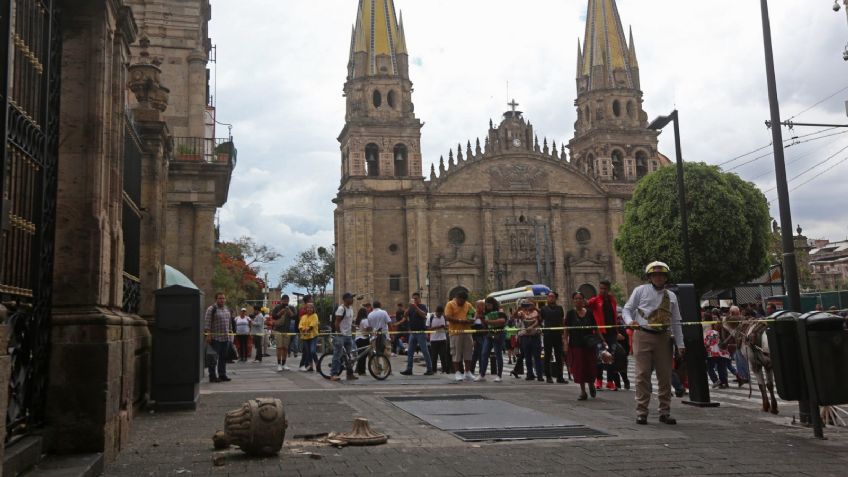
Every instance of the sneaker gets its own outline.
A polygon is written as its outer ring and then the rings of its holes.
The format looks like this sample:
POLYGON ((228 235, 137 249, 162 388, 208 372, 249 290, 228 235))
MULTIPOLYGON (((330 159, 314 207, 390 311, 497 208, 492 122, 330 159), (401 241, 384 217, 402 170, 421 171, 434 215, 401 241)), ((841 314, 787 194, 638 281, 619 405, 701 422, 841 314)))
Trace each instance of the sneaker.
POLYGON ((403 370, 405 371, 401 371, 400 374, 406 376, 412 376, 413 374, 414 373, 410 370, 403 370))
POLYGON ((603 381, 600 379, 596 379, 594 386, 595 389, 598 390, 603 388, 603 381))
POLYGON ((463 380, 463 375, 461 372, 457 371, 455 374, 455 381, 459 382, 463 380))
POLYGON ((435 374, 433 371, 428 371, 423 374, 426 376, 431 376, 435 374))
POLYGON ((229 377, 225 376, 219 378, 219 381, 224 382, 228 382, 232 380, 229 377))
POLYGON ((283 365, 282 366, 282 370, 285 371, 291 371, 291 368, 287 367, 289 366, 283 365))
POLYGON ((613 381, 607 381, 606 388, 609 390, 613 391, 617 391, 618 390, 617 387, 613 381))
POLYGON ((502 382, 502 378, 499 376, 498 376, 494 378, 494 382, 498 383, 502 382))
POLYGON ((473 378, 473 381, 476 382, 485 382, 486 380, 486 376, 481 374, 473 378))
POLYGON ((308 372, 314 372, 314 370, 311 366, 305 370, 308 372))
POLYGON ((337 375, 334 375, 330 377, 330 380, 335 382, 340 381, 341 378, 337 375))
POLYGON ((278 364, 277 367, 277 371, 279 372, 283 371, 283 366, 282 364, 278 364))
POLYGON ((676 419, 672 417, 669 415, 660 415, 659 418, 659 422, 670 425, 674 425, 677 423, 676 419))
POLYGON ((298 371, 302 372, 306 372, 306 367, 304 366, 300 366, 298 369, 298 371))
POLYGON ((471 372, 466 372, 464 376, 464 379, 472 381, 476 378, 475 377, 471 372))

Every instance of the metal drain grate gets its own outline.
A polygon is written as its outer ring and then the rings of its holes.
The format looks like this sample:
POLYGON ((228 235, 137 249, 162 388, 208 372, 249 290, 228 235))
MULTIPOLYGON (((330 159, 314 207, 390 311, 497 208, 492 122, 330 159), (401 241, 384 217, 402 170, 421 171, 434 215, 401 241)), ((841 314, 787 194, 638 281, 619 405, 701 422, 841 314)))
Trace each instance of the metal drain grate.
POLYGON ((465 441, 529 440, 538 439, 555 439, 578 438, 607 437, 611 435, 604 432, 584 426, 580 425, 576 426, 570 426, 530 428, 488 429, 462 430, 454 430, 450 432, 465 441))
POLYGON ((425 401, 455 401, 478 400, 490 400, 486 397, 481 395, 431 395, 429 396, 393 396, 384 397, 385 400, 392 402, 425 401))

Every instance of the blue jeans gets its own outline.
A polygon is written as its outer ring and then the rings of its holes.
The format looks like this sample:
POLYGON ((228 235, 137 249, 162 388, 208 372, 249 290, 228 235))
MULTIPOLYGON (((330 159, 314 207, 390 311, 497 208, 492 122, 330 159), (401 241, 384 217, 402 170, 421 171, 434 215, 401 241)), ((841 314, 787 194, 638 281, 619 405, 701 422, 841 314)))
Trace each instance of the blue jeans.
MULTIPOLYGON (((343 353, 350 353, 354 347, 353 336, 333 336, 333 353, 331 373, 332 376, 337 376, 341 374, 342 357, 343 353)), ((348 374, 353 374, 352 363, 348 363, 348 368, 347 370, 348 374)))
POLYGON ((494 349, 495 357, 495 364, 497 369, 491 369, 492 373, 500 377, 502 376, 503 366, 503 352, 505 341, 504 333, 487 334, 484 338, 481 357, 480 358, 480 375, 485 376, 489 360, 490 352, 494 349))
POLYGON ((737 348, 733 355, 733 359, 736 361, 736 365, 739 377, 745 380, 749 380, 750 378, 748 362, 744 354, 741 349, 737 348))
POLYGON ((304 359, 301 361, 304 363, 303 366, 312 367, 314 362, 316 368, 318 363, 317 348, 317 337, 312 339, 301 339, 303 349, 303 353, 304 359))
POLYGON ((727 384, 728 380, 726 365, 727 361, 725 358, 717 357, 708 357, 708 375, 712 383, 727 384), (716 376, 716 369, 718 372, 718 376, 716 376))
POLYGON ((208 369, 208 374, 210 379, 227 377, 226 366, 227 357, 230 345, 229 341, 221 341, 213 340, 211 343, 212 348, 216 352, 218 357, 217 362, 217 374, 215 366, 210 366, 208 369))
POLYGON ((423 356, 426 361, 426 368, 428 373, 433 371, 433 365, 427 344, 426 335, 423 333, 416 333, 415 332, 408 334, 407 366, 406 371, 411 373, 413 365, 413 358, 416 347, 416 343, 421 350, 423 356))
POLYGON ((543 367, 543 362, 541 358, 541 352, 542 348, 540 335, 534 336, 525 336, 521 337, 522 352, 525 359, 526 374, 527 378, 541 377, 544 376, 543 367), (534 374, 534 368, 535 370, 535 377, 534 374))

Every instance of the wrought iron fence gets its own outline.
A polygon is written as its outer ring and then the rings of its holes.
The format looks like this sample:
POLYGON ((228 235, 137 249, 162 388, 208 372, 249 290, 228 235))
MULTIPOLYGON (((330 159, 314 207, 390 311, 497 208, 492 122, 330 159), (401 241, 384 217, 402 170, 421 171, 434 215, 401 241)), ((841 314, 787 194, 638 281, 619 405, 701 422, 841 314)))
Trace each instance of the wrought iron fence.
POLYGON ((61 50, 59 24, 52 0, 0 0, 0 57, 11 60, 0 76, 0 98, 4 110, 0 122, 4 143, 0 155, 0 186, 2 194, 0 213, 0 297, 11 309, 9 349, 11 360, 11 374, 9 384, 9 404, 6 419, 8 441, 43 424, 47 384, 55 225, 58 144, 59 72, 61 50))
POLYGON ((227 163, 235 168, 236 162, 237 151, 231 138, 209 138, 187 137, 175 137, 174 141, 173 160, 184 162, 196 162, 203 161, 209 163, 227 163))
POLYGON ((134 314, 138 314, 140 309, 140 299, 141 285, 139 279, 125 272, 123 275, 123 304, 122 309, 125 313, 134 314))

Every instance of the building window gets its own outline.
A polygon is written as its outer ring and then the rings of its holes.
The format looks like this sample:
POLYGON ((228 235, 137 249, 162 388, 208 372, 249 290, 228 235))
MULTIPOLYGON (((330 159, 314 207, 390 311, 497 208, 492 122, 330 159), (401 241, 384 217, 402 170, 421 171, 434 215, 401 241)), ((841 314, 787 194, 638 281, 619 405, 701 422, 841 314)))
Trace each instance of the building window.
POLYGON ((396 177, 403 177, 408 176, 408 151, 405 145, 399 144, 394 147, 394 169, 396 177))
POLYGON ((371 143, 366 146, 365 151, 366 163, 366 167, 367 175, 372 177, 380 175, 379 168, 379 147, 375 144, 371 143))
POLYGON ((400 275, 390 275, 389 282, 389 290, 393 292, 399 292, 401 287, 400 285, 401 279, 400 275))
POLYGON ((399 248, 399 246, 398 245, 393 243, 389 245, 388 250, 393 254, 398 252, 399 248))
POLYGON ((396 107, 396 94, 394 90, 390 90, 387 96, 387 102, 389 107, 393 109, 397 108, 396 107))
POLYGON ((466 237, 464 230, 458 227, 455 227, 449 230, 448 237, 450 245, 458 246, 464 244, 466 237))
POLYGON ((374 90, 372 97, 374 107, 379 109, 381 107, 382 103, 382 95, 379 90, 374 90))
POLYGON ((626 108, 628 117, 632 119, 635 117, 635 101, 631 100, 627 102, 626 108))
POLYGON ((638 178, 644 177, 648 172, 648 161, 647 154, 643 151, 638 151, 635 156, 636 160, 636 174, 638 178))
POLYGON ((624 166, 623 153, 619 150, 614 150, 612 154, 612 176, 613 180, 620 180, 624 179, 624 166))
POLYGON ((579 245, 585 245, 589 243, 591 239, 591 235, 590 231, 586 228, 579 228, 576 234, 576 239, 579 245))
POLYGON ((612 108, 613 114, 616 118, 621 116, 621 104, 618 100, 614 100, 612 104, 612 108))

